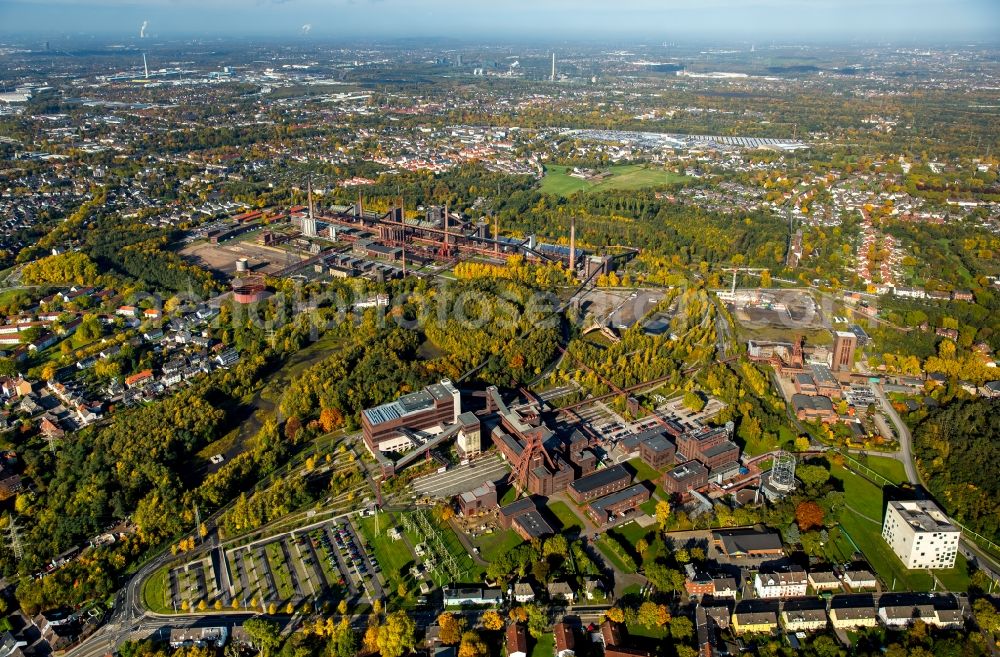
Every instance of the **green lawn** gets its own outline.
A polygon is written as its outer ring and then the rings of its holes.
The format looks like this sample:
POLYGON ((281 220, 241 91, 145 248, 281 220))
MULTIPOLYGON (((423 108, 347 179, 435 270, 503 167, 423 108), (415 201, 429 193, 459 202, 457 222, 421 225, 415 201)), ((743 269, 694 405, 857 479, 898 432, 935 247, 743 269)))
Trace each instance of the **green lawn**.
POLYGON ((641 165, 619 165, 607 167, 612 176, 593 182, 569 176, 572 167, 557 165, 548 165, 540 189, 544 193, 560 196, 569 196, 580 191, 633 190, 683 181, 688 178, 658 168, 641 165))
POLYGON ((655 524, 648 527, 642 527, 636 522, 632 521, 619 526, 615 527, 614 532, 618 534, 634 547, 640 538, 645 538, 650 534, 655 532, 656 528, 655 524))
POLYGON ((482 535, 472 541, 480 550, 480 554, 481 558, 488 562, 493 562, 500 556, 512 550, 524 541, 514 530, 506 530, 502 532, 482 535))
POLYGON ((156 613, 168 613, 173 611, 169 604, 169 565, 155 571, 143 584, 142 594, 143 602, 147 608, 156 613))
POLYGON ((903 463, 890 457, 878 456, 869 456, 862 458, 857 455, 851 455, 863 465, 896 484, 903 483, 907 481, 905 470, 903 463))
POLYGON ((834 464, 831 467, 831 477, 842 482, 847 504, 859 512, 881 522, 883 515, 883 501, 882 489, 861 476, 841 466, 834 464))
POLYGON ((660 627, 647 627, 637 623, 627 625, 628 634, 631 636, 642 637, 663 641, 668 635, 668 626, 660 627))
POLYGON ((561 524, 561 531, 564 533, 573 529, 580 531, 583 529, 583 522, 575 512, 566 503, 557 501, 549 504, 548 509, 558 520, 561 524))
POLYGON ((649 481, 657 484, 662 477, 663 473, 654 469, 640 458, 633 458, 626 462, 626 467, 630 467, 635 470, 635 481, 649 481))
POLYGON ((629 574, 634 573, 635 569, 628 566, 622 561, 614 549, 609 546, 605 538, 603 536, 595 542, 595 543, 601 553, 616 567, 623 572, 629 574))
POLYGON ((414 561, 414 557, 402 541, 394 541, 388 536, 387 532, 390 527, 397 526, 393 514, 382 513, 378 519, 381 530, 381 536, 376 536, 376 517, 358 518, 358 524, 361 532, 368 542, 386 578, 392 580, 404 575, 414 561))
POLYGON ((532 639, 533 645, 530 653, 531 657, 552 657, 554 650, 554 637, 552 633, 546 632, 538 640, 532 639))

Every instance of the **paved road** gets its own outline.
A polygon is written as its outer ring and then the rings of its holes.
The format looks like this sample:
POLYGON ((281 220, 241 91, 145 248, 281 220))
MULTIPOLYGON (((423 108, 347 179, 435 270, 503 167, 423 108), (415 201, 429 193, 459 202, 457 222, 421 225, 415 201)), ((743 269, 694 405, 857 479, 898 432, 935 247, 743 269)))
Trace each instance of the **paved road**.
POLYGON ((879 399, 882 408, 889 417, 895 427, 900 444, 900 451, 907 479, 913 485, 920 491, 920 480, 915 465, 912 453, 912 437, 909 430, 887 398, 881 385, 873 386, 876 395, 879 399))

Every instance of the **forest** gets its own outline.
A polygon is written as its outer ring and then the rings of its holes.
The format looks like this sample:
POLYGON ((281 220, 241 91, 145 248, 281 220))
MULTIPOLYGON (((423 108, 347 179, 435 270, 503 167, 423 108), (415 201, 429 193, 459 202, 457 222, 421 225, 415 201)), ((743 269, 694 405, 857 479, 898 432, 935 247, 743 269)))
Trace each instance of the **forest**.
POLYGON ((947 513, 974 530, 995 540, 1000 540, 1000 400, 975 400, 971 401, 957 401, 933 411, 914 428, 913 435, 917 464, 923 479, 947 513))

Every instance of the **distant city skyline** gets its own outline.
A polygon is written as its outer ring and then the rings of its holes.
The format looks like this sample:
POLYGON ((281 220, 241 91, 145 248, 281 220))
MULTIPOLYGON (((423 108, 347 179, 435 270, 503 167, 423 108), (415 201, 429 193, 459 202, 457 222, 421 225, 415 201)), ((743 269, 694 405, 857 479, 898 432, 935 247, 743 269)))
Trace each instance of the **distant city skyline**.
POLYGON ((147 38, 173 38, 194 35, 335 38, 424 36, 453 37, 461 40, 491 37, 553 40, 579 38, 637 38, 663 41, 718 37, 746 41, 832 39, 911 41, 997 40, 1000 33, 1000 2, 993 0, 705 0, 681 2, 677 0, 620 0, 614 3, 583 0, 511 0, 493 3, 453 0, 14 0, 0 3, 0 34, 57 36, 89 34, 137 38, 145 21, 147 38))

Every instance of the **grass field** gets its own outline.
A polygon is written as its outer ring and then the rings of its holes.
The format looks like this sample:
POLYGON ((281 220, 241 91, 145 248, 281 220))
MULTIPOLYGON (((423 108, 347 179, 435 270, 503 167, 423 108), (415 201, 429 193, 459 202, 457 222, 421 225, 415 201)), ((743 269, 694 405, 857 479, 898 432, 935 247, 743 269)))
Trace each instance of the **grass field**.
POLYGON ((552 657, 554 650, 554 636, 550 633, 546 632, 540 639, 532 639, 533 643, 532 649, 530 653, 531 657, 552 657))
POLYGON ((625 564, 618 555, 615 549, 609 545, 603 536, 594 542, 594 543, 602 554, 617 568, 623 572, 629 574, 634 573, 635 569, 625 564))
POLYGON ((580 191, 632 190, 684 181, 687 177, 655 168, 648 168, 643 165, 623 165, 611 166, 607 170, 613 175, 593 182, 569 176, 572 167, 557 165, 546 166, 546 172, 539 189, 544 193, 560 196, 569 196, 580 191))
POLYGON ((143 584, 142 596, 146 607, 155 613, 169 613, 173 611, 168 605, 169 583, 168 566, 164 566, 153 573, 143 584))
POLYGON ((372 517, 358 519, 358 524, 361 532, 370 545, 386 579, 395 580, 393 584, 398 584, 398 578, 405 574, 414 561, 414 557, 407 547, 400 541, 394 541, 387 535, 388 527, 397 526, 393 514, 381 514, 379 521, 382 530, 380 536, 376 536, 376 519, 372 517))
POLYGON ((480 550, 480 554, 481 558, 488 562, 492 562, 502 555, 512 550, 524 541, 514 530, 507 530, 497 533, 482 535, 472 541, 480 550))
POLYGON ((880 456, 869 456, 865 458, 855 457, 858 461, 875 472, 896 484, 899 484, 907 481, 905 470, 903 463, 893 458, 880 456))
POLYGON ((564 533, 573 529, 582 530, 583 523, 579 516, 563 502, 558 502, 549 503, 548 510, 558 519, 561 524, 561 531, 564 533))
MULTIPOLYGON (((852 554, 856 545, 882 580, 887 589, 921 591, 931 590, 934 585, 933 577, 926 571, 908 570, 881 537, 881 520, 883 516, 883 490, 860 475, 834 464, 831 469, 832 477, 842 482, 847 502, 851 508, 844 508, 839 515, 840 528, 847 534, 841 536, 839 531, 831 532, 827 550, 828 558, 835 560, 845 560, 852 554)), ((951 590, 964 591, 968 589, 969 581, 966 560, 959 554, 954 569, 934 571, 938 579, 951 590)), ((894 481, 905 480, 900 462, 884 457, 869 457, 867 466, 894 481)))

